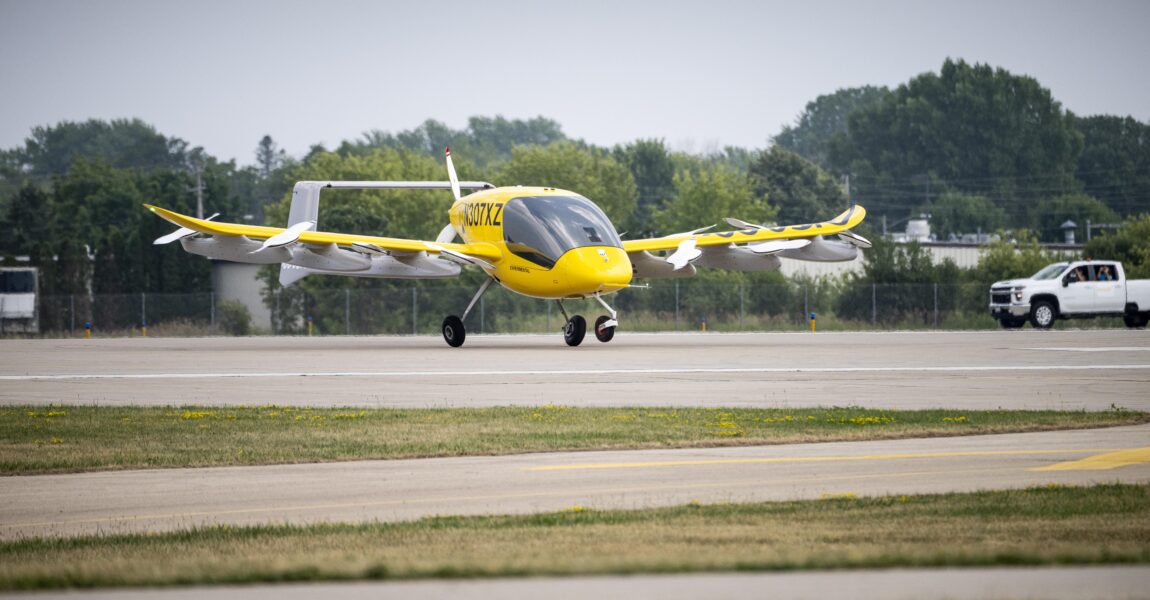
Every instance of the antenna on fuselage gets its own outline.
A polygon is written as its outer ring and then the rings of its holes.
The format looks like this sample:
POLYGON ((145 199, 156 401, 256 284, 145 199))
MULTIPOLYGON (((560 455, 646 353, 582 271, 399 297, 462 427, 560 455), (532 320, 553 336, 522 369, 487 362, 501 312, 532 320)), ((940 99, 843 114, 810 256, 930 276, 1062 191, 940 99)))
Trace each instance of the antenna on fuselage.
POLYGON ((452 192, 455 201, 459 201, 461 197, 460 187, 457 175, 452 161, 450 148, 446 147, 445 153, 447 169, 452 192))

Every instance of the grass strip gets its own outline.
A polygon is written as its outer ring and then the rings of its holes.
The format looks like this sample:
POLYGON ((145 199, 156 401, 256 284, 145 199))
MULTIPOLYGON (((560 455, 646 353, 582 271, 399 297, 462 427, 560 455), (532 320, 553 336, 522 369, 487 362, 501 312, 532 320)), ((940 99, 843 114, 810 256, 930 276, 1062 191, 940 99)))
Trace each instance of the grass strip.
POLYGON ((700 447, 948 436, 1113 426, 1150 422, 1150 414, 1118 409, 1104 412, 1066 411, 973 411, 951 410, 888 411, 846 407, 807 409, 658 408, 581 408, 562 406, 431 409, 375 409, 264 407, 177 407, 10 406, 0 408, 0 475, 16 475, 124 469, 276 464, 351 460, 480 455, 575 450, 700 447))
POLYGON ((1150 552, 1150 486, 1115 484, 1081 488, 1050 486, 1022 490, 869 498, 839 497, 822 500, 747 504, 697 505, 630 511, 596 511, 576 506, 561 512, 522 516, 428 518, 413 522, 298 526, 212 527, 170 533, 31 539, 0 543, 0 590, 54 588, 373 579, 788 570, 811 569, 1148 563, 1150 552))

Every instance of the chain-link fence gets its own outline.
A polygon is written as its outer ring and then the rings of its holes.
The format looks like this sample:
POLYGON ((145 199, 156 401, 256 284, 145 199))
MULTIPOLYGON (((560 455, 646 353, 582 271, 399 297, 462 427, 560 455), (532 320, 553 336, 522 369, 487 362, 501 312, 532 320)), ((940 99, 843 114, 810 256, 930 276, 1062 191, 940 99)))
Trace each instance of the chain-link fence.
MULTIPOLYGON (((82 336, 87 325, 100 335, 138 335, 166 335, 273 334, 284 335, 387 335, 437 334, 446 314, 461 315, 476 291, 454 282, 387 282, 383 288, 335 289, 308 293, 296 287, 266 295, 262 312, 271 320, 250 321, 250 312, 233 301, 223 302, 211 293, 47 296, 39 298, 40 335, 47 337, 82 336)), ((911 329, 976 329, 997 327, 987 310, 987 287, 975 284, 878 285, 861 283, 767 284, 716 284, 695 280, 653 281, 649 287, 629 289, 605 298, 619 313, 621 331, 787 331, 808 329, 813 314, 820 330, 911 329)), ((473 308, 465 323, 472 333, 557 332, 564 320, 555 302, 524 297, 495 286, 473 308)), ((583 314, 589 321, 606 312, 594 299, 564 301, 568 314, 583 314)))

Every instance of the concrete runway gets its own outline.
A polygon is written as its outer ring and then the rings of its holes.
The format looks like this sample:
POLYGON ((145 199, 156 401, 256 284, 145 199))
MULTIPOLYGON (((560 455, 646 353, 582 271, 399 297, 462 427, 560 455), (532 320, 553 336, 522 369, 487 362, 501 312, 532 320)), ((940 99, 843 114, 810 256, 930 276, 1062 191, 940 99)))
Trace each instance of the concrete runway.
POLYGON ((0 538, 173 530, 197 525, 284 522, 403 520, 432 515, 504 514, 555 511, 578 505, 598 509, 627 509, 690 503, 740 502, 816 498, 841 494, 870 495, 931 493, 1060 484, 1076 485, 1103 482, 1150 482, 1150 428, 1150 424, 1106 429, 943 438, 702 449, 550 453, 506 456, 354 462, 271 466, 156 470, 8 477, 0 479, 0 538))
POLYGON ((919 600, 935 598, 951 600, 983 600, 1033 598, 1049 600, 1113 600, 1146 598, 1150 580, 1150 566, 1084 566, 1049 568, 992 568, 790 572, 786 573, 718 573, 702 574, 490 579, 230 586, 77 592, 39 592, 3 596, 15 600, 70 600, 78 596, 94 600, 196 600, 207 598, 265 600, 406 600, 416 598, 422 600, 539 600, 579 600, 590 598, 601 600, 742 600, 754 598, 823 600, 919 600))
POLYGON ((1113 405, 1150 412, 1150 330, 1076 330, 972 332, 767 334, 640 334, 623 331, 608 345, 590 339, 578 348, 565 347, 559 335, 470 336, 464 348, 449 349, 439 337, 374 337, 138 338, 75 340, 0 340, 0 404, 214 404, 427 407, 524 404, 726 406, 781 407, 852 405, 876 408, 1000 408, 1104 410, 1113 405))

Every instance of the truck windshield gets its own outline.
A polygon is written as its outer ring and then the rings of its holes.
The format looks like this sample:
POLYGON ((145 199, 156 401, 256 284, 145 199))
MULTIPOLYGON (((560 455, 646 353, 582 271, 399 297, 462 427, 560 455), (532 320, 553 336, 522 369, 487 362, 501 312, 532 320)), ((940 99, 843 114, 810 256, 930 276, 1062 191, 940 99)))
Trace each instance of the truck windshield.
POLYGON ((1041 270, 1031 278, 1035 280, 1048 280, 1057 278, 1067 267, 1069 263, 1058 263, 1049 265, 1041 270))

